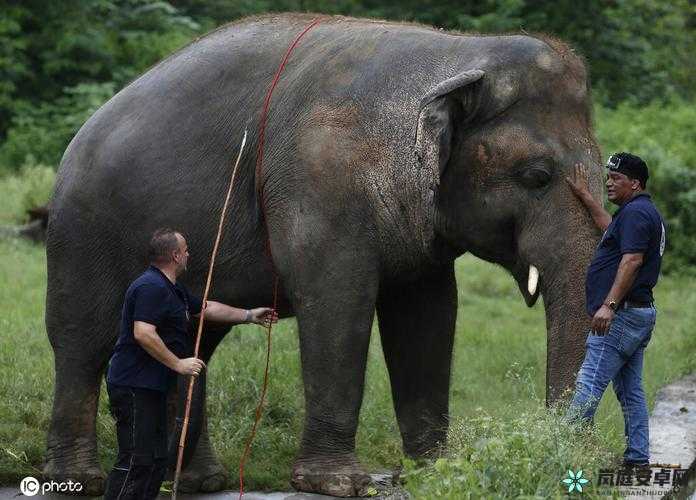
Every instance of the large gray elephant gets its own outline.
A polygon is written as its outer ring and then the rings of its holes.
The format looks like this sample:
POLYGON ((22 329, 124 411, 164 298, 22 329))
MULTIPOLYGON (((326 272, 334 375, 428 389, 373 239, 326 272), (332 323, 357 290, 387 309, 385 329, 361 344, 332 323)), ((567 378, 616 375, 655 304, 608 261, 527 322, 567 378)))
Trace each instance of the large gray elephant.
MULTIPOLYGON (((88 120, 65 151, 51 205, 47 239, 48 279, 46 325, 55 356, 56 383, 45 474, 82 480, 89 492, 104 487, 96 451, 95 420, 101 378, 116 338, 124 289, 142 271, 143 253, 151 232, 160 225, 181 228, 196 256, 185 279, 191 290, 201 291, 221 205, 239 141, 246 124, 253 133, 233 193, 229 224, 222 242, 212 297, 243 307, 271 302, 274 267, 282 280, 280 314, 298 319, 306 410, 304 430, 291 482, 298 489, 345 496, 364 492, 368 478, 354 456, 356 428, 363 394, 365 365, 373 317, 376 312, 405 454, 422 457, 446 441, 451 358, 457 306, 454 259, 467 251, 509 269, 529 307, 543 295, 547 326, 547 401, 556 401, 573 382, 583 356, 588 321, 584 311, 584 273, 599 235, 564 180, 577 161, 596 166, 601 158, 591 128, 590 100, 584 64, 564 43, 541 36, 470 36, 416 25, 326 16, 298 44, 276 88, 267 122, 264 169, 256 173, 256 133, 264 96, 287 46, 313 17, 293 14, 248 18, 223 27, 181 49, 120 91, 88 120), (264 247, 268 235, 273 263, 264 247)), ((223 487, 224 477, 206 434, 204 384, 198 384, 190 457, 183 476, 191 489, 213 490, 223 487)), ((227 331, 211 326, 205 330, 202 357, 207 361, 227 331)), ((590 180, 593 194, 601 194, 601 177, 597 169, 590 180)))

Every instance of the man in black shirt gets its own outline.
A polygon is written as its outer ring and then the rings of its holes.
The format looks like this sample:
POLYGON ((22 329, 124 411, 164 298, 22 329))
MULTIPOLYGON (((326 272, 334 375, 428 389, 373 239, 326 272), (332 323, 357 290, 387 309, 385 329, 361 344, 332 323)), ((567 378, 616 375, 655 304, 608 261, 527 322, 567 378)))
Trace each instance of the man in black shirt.
POLYGON ((567 415, 572 419, 591 420, 610 380, 624 413, 627 446, 624 455, 625 465, 645 465, 649 463, 648 413, 642 383, 643 354, 652 334, 656 317, 652 291, 657 282, 665 245, 665 229, 663 220, 645 189, 648 176, 647 166, 643 160, 629 153, 619 153, 609 157, 606 183, 609 201, 620 207, 613 217, 591 195, 587 187, 587 173, 583 166, 576 166, 576 180, 568 179, 573 191, 587 208, 596 224, 604 233, 587 272, 586 283, 586 311, 592 319, 591 328, 586 341, 586 356, 577 377, 576 391, 567 415))
MULTIPOLYGON (((189 253, 186 241, 180 232, 165 228, 156 231, 152 237, 149 249, 150 267, 130 285, 126 293, 122 313, 120 334, 110 360, 107 375, 107 386, 112 414, 116 420, 119 451, 117 460, 108 478, 105 499, 148 499, 156 497, 167 469, 166 393, 176 380, 177 374, 198 376, 205 366, 202 360, 186 355, 191 351, 188 330, 190 316, 199 316, 202 306, 200 298, 191 295, 184 285, 177 282, 177 277, 186 270, 189 253)), ((235 308, 215 301, 207 301, 205 317, 210 321, 233 323, 254 323, 264 325, 277 321, 277 315, 270 307, 247 310, 235 308)))

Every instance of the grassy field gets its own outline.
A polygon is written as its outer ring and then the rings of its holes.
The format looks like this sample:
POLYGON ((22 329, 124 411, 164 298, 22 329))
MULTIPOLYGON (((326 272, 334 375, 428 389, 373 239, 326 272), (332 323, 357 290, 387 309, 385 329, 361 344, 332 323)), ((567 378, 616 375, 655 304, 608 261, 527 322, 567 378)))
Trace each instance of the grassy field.
MULTIPOLYGON (((484 497, 551 496, 561 495, 560 481, 568 468, 596 471, 599 466, 610 467, 623 451, 623 421, 612 391, 606 393, 593 430, 569 429, 557 415, 544 409, 545 331, 542 303, 530 309, 525 306, 512 279, 499 268, 466 255, 457 261, 459 305, 451 397, 451 458, 425 467, 406 463, 407 485, 417 498, 458 498, 462 492, 484 497)), ((53 357, 44 329, 45 258, 44 247, 14 239, 0 239, 0 392, 0 485, 17 485, 20 478, 38 473, 43 456, 53 392, 53 357)), ((213 442, 231 476, 230 487, 236 487, 238 461, 252 423, 254 409, 260 393, 265 352, 265 337, 258 327, 240 327, 227 336, 210 364, 208 411, 213 442)), ((298 446, 303 410, 296 323, 286 319, 275 328, 268 402, 247 468, 246 483, 250 489, 287 489, 291 463, 298 446)), ((646 354, 645 379, 650 406, 659 387, 696 368, 696 338, 691 330, 696 322, 696 290, 690 275, 663 276, 656 292, 659 313, 656 330, 646 354)), ((359 458, 373 471, 400 465, 402 457, 384 361, 375 326, 372 338, 357 445, 359 458)), ((4 195, 0 200, 0 225, 16 221, 29 195, 37 190, 9 178, 0 182, 4 195)), ((114 428, 103 389, 97 425, 101 463, 108 471, 115 457, 114 428)), ((33 174, 39 188, 52 180, 40 169, 33 174)))
MULTIPOLYGON (((459 308, 452 389, 453 447, 463 452, 477 435, 498 435, 497 452, 484 448, 487 463, 506 463, 515 452, 525 452, 529 468, 548 459, 545 455, 560 441, 571 443, 589 439, 596 447, 576 459, 595 461, 622 452, 622 423, 619 407, 609 391, 599 411, 597 431, 589 436, 555 436, 554 431, 566 433, 553 415, 543 410, 545 332, 542 306, 526 309, 512 280, 496 267, 467 256, 458 260, 459 308), (525 428, 529 435, 521 441, 507 438, 525 428)), ((52 397, 53 373, 52 355, 43 324, 45 277, 44 247, 17 240, 2 240, 0 270, 0 333, 2 340, 0 359, 0 483, 15 486, 19 478, 36 472, 42 460, 52 397)), ((275 330, 268 404, 247 469, 247 485, 252 488, 265 489, 288 488, 289 467, 297 447, 303 410, 296 323, 285 319, 275 330)), ((209 406, 210 424, 214 445, 232 474, 231 487, 236 484, 236 468, 243 444, 252 423, 253 409, 259 395, 265 349, 263 331, 253 327, 243 327, 229 334, 210 364, 209 406)), ((658 387, 696 368, 696 340, 690 330, 696 319, 696 293, 687 277, 665 276, 657 289, 659 317, 655 334, 647 352, 645 380, 651 404, 658 387)), ((360 458, 373 470, 396 466, 401 462, 400 444, 378 335, 373 335, 357 446, 360 458)), ((115 454, 114 430, 103 391, 97 423, 102 464, 109 469, 115 454)), ((413 469, 415 483, 432 475, 433 471, 413 469)), ((557 467, 586 467, 581 463, 568 463, 557 467)), ((446 473, 454 462, 439 467, 446 473)), ((465 462, 469 467, 473 459, 469 453, 465 462)), ((477 477, 462 471, 464 478, 477 477)))

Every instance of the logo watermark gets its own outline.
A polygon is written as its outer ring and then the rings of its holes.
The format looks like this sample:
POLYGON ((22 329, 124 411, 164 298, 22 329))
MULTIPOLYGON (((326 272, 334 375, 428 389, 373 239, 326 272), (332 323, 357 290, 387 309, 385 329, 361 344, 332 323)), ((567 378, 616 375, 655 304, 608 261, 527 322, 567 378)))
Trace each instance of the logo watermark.
POLYGON ((23 495, 28 496, 34 496, 39 492, 40 488, 40 484, 38 480, 33 477, 29 476, 22 479, 20 483, 20 490, 23 495))
POLYGON ((571 493, 574 491, 581 492, 583 491, 582 485, 583 485, 589 482, 589 480, 583 477, 583 471, 574 472, 570 470, 567 471, 568 477, 562 480, 562 482, 568 485, 568 492, 571 493))
POLYGON ((31 476, 26 476, 20 483, 20 492, 26 496, 34 496, 38 494, 44 495, 48 493, 72 493, 81 492, 83 488, 81 483, 70 480, 62 482, 50 481, 41 482, 37 479, 31 476))
POLYGON ((651 464, 646 466, 632 467, 621 467, 613 469, 601 469, 595 476, 594 483, 584 476, 583 470, 576 471, 568 470, 565 478, 560 481, 569 493, 582 493, 585 489, 594 486, 597 493, 612 495, 612 491, 619 491, 624 496, 638 496, 642 494, 659 494, 663 495, 668 491, 678 491, 685 485, 688 471, 679 465, 667 464, 651 464))

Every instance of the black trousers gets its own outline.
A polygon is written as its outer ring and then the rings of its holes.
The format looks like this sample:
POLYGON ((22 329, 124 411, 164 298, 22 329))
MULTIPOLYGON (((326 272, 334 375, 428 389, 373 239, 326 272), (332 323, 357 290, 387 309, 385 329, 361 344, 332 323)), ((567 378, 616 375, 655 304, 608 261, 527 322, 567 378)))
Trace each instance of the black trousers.
POLYGON ((104 500, 149 499, 156 498, 167 470, 166 393, 154 390, 107 385, 111 413, 116 421, 118 456, 113 468, 108 477, 104 500))

